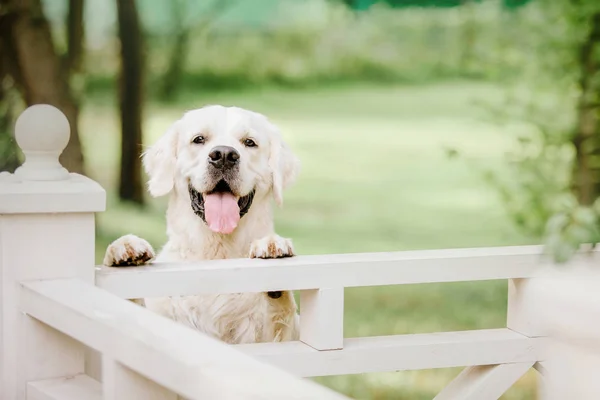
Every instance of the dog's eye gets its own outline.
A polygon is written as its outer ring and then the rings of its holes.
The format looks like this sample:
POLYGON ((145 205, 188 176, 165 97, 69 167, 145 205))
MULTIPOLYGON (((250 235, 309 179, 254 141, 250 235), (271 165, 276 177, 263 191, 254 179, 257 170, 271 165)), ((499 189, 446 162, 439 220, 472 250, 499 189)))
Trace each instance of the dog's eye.
POLYGON ((245 139, 243 142, 243 144, 247 147, 256 147, 257 145, 255 141, 251 139, 245 139))
POLYGON ((203 136, 199 135, 201 136, 196 136, 192 141, 193 143, 198 144, 203 144, 205 143, 205 139, 204 136, 203 136))

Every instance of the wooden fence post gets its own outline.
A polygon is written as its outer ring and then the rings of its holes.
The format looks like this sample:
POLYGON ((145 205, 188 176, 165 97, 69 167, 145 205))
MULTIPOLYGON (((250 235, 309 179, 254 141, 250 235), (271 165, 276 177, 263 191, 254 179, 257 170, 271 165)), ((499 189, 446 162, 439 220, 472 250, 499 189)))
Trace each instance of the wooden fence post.
POLYGON ((339 287, 335 288, 327 288, 301 291, 300 304, 300 340, 317 350, 338 350, 343 348, 344 292, 344 287, 339 287))
POLYGON ((81 175, 71 174, 59 164, 58 158, 68 142, 70 134, 69 122, 61 111, 49 105, 34 105, 23 112, 16 122, 15 133, 17 142, 26 157, 24 164, 13 173, 0 172, 0 399, 25 399, 26 382, 84 373, 85 348, 79 343, 38 321, 20 312, 19 299, 22 281, 61 278, 77 278, 94 285, 95 226, 94 213, 105 209, 105 192, 99 184, 81 175))
MULTIPOLYGON (((525 336, 533 338, 538 337, 545 337, 546 335, 539 313, 539 303, 536 299, 536 288, 543 284, 544 279, 541 273, 539 277, 530 278, 508 279, 508 286, 507 327, 510 329, 525 336)), ((538 371, 538 388, 542 391, 545 379, 547 379, 546 372, 548 366, 544 361, 539 361, 532 366, 538 371)), ((538 355, 538 360, 543 359, 545 350, 542 346, 537 349, 538 355)))

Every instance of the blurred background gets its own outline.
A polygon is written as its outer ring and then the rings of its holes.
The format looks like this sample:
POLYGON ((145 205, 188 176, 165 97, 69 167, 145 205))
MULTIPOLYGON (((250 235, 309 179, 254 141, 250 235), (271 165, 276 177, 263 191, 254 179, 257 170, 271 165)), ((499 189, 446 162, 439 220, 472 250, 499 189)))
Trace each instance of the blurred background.
MULTIPOLYGON (((277 211, 277 233, 294 239, 298 254, 312 254, 514 245, 544 243, 556 261, 566 261, 581 243, 597 242, 600 207, 596 204, 600 183, 600 1, 591 0, 197 0, 0 0, 0 170, 13 170, 22 160, 13 138, 14 120, 27 105, 48 102, 67 114, 72 126, 71 140, 62 157, 63 164, 100 182, 109 193, 108 211, 99 215, 97 257, 99 262, 108 243, 124 233, 135 233, 159 247, 165 242, 165 199, 149 199, 139 157, 184 111, 210 104, 236 105, 267 114, 283 131, 286 139, 304 163, 298 183, 288 191, 284 208, 277 211)), ((506 282, 475 282, 346 290, 345 332, 347 337, 504 327, 506 311, 506 282)), ((460 371, 456 369, 419 371, 320 378, 316 380, 357 399, 431 399, 460 371)), ((530 371, 502 399, 535 399, 535 374, 530 371)))

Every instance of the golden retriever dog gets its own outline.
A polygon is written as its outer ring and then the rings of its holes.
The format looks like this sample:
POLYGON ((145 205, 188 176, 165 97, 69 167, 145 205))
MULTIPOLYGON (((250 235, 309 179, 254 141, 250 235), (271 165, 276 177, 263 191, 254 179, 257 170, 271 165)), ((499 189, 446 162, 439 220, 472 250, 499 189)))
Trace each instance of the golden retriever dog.
MULTIPOLYGON (((278 236, 274 231, 272 200, 281 206, 283 199, 282 191, 294 181, 299 170, 299 162, 284 142, 277 127, 263 115, 240 108, 213 105, 186 112, 143 156, 143 165, 149 177, 148 190, 153 197, 169 195, 166 217, 168 240, 157 256, 148 242, 134 235, 126 235, 113 242, 107 249, 104 264, 108 266, 129 266, 140 265, 152 260, 173 262, 241 258, 276 258, 293 256, 294 252, 291 240, 278 236)), ((298 336, 298 322, 297 307, 291 291, 264 293, 222 294, 143 299, 142 304, 149 309, 225 342, 233 344, 296 340, 298 336)))

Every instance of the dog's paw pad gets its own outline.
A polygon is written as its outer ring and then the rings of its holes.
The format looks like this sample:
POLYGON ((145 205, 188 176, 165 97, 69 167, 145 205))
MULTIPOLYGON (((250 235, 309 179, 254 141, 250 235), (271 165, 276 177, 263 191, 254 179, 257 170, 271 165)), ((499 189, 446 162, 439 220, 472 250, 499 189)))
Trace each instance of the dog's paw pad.
POLYGON ((129 266, 137 266, 145 264, 153 259, 155 255, 153 248, 147 241, 134 235, 125 235, 109 245, 106 251, 103 264, 106 266, 116 267, 129 266))
POLYGON ((294 251, 291 239, 283 238, 277 235, 273 235, 254 241, 251 245, 249 255, 250 258, 261 258, 265 259, 289 257, 294 256, 294 251))

